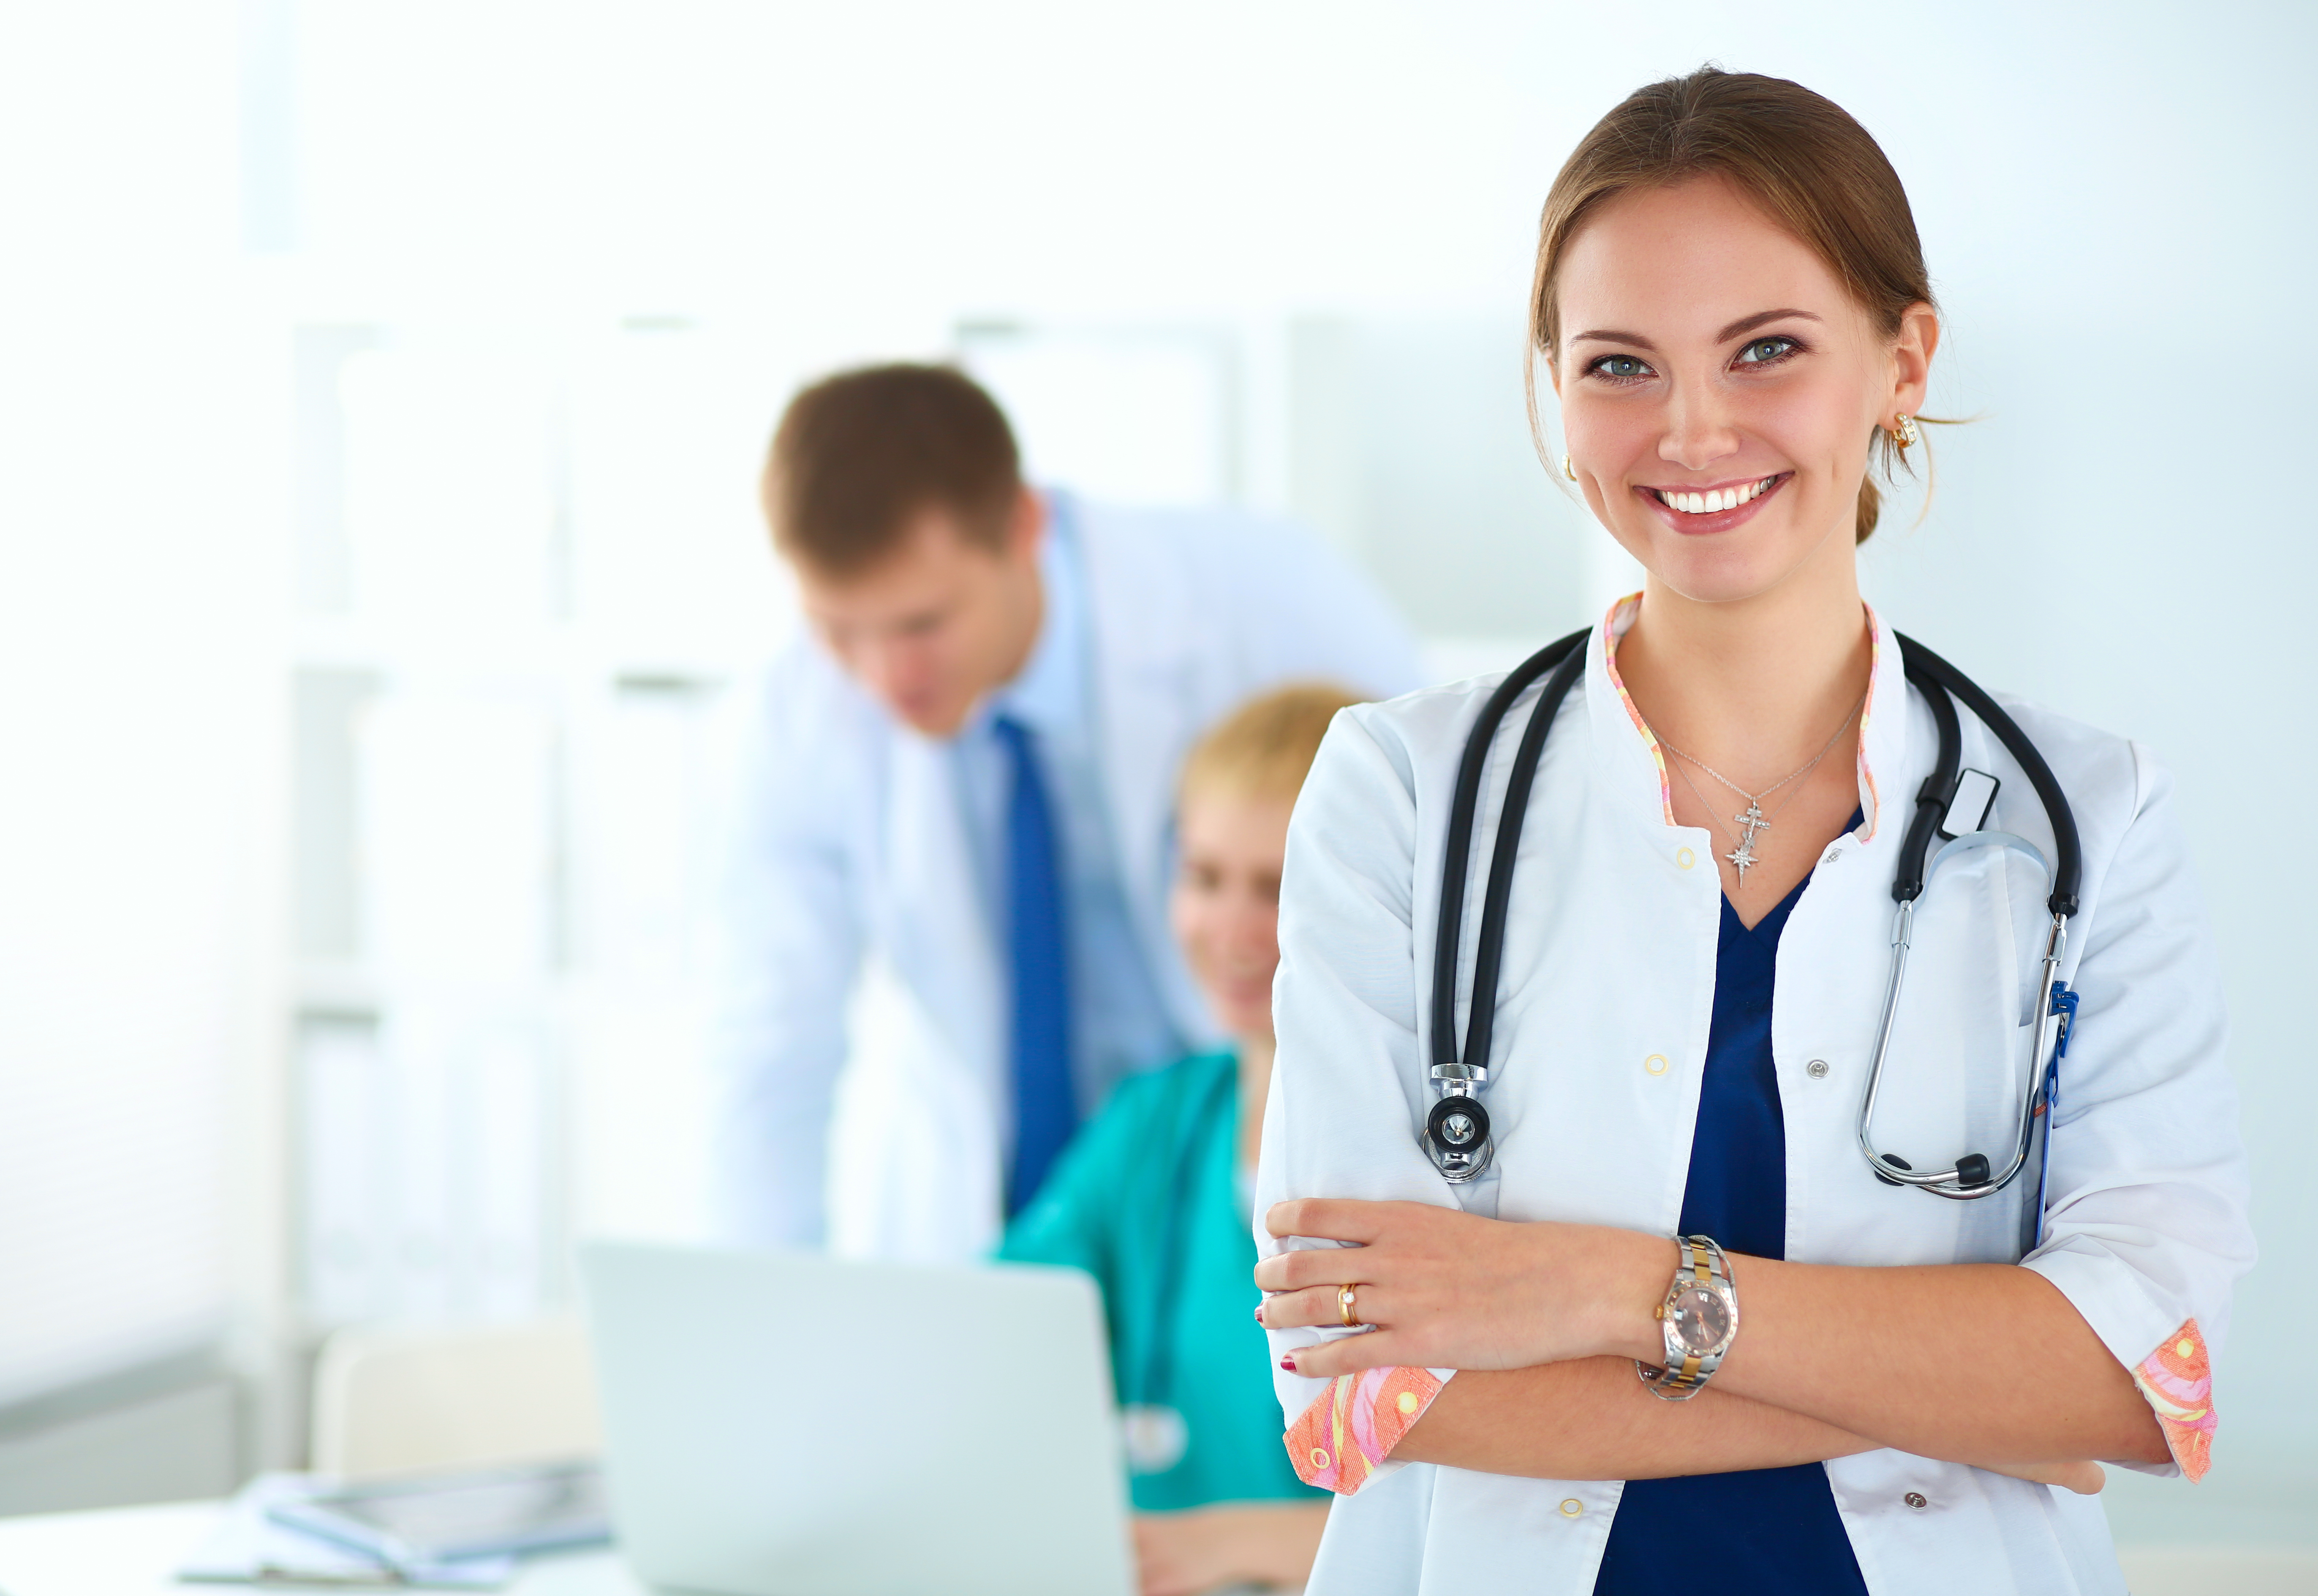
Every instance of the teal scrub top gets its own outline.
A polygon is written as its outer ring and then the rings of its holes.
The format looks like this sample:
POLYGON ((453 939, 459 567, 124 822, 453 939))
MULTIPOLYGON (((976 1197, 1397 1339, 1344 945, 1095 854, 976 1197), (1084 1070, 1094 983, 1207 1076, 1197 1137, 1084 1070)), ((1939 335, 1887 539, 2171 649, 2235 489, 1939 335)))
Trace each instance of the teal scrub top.
POLYGON ((1258 1258, 1236 1179, 1237 1060, 1226 1052, 1192 1055, 1165 1069, 1126 1080, 1066 1148, 1039 1194, 1009 1227, 998 1254, 1002 1260, 1075 1267, 1094 1277, 1104 1302, 1117 1392, 1122 1403, 1172 1408, 1182 1417, 1184 1448, 1171 1467, 1132 1475, 1130 1490, 1137 1509, 1161 1511, 1224 1502, 1328 1498, 1296 1478, 1285 1449, 1266 1337, 1253 1314, 1262 1296, 1250 1278, 1258 1258))

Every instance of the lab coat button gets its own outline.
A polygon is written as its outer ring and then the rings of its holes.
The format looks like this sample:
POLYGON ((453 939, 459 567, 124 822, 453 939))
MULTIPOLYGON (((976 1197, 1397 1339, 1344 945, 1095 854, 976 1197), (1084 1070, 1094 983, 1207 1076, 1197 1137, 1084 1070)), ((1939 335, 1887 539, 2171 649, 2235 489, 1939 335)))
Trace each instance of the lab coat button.
POLYGON ((1841 856, 1841 851, 1839 847, 1830 847, 1822 859, 1822 865, 1831 865, 1838 861, 1841 856))
POLYGON ((1829 1066, 1826 1061, 1819 1059, 1812 1059, 1806 1066, 1806 1073, 1813 1080, 1824 1079, 1829 1071, 1829 1066))
POLYGON ((1559 1511, 1563 1516, 1573 1519, 1581 1515, 1583 1509, 1583 1503, 1579 1499, 1568 1498, 1562 1501, 1559 1504, 1559 1511))
POLYGON ((1645 1059, 1643 1068, 1653 1076, 1663 1076, 1670 1066, 1665 1055, 1653 1054, 1645 1059))
POLYGON ((1903 1501, 1909 1509, 1920 1511, 1928 1507, 1927 1499, 1920 1493, 1911 1491, 1905 1494, 1903 1501))
POLYGON ((1695 856, 1691 848, 1685 847, 1676 850, 1674 858, 1679 868, 1688 870, 1694 867, 1695 861, 1695 856))

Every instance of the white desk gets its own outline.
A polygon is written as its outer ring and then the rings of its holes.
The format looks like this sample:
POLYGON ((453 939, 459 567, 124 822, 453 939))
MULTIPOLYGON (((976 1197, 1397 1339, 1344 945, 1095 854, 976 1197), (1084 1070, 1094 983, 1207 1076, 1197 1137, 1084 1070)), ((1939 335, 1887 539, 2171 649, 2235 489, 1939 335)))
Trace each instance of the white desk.
MULTIPOLYGON (((192 1585, 176 1583, 173 1571, 202 1543, 224 1505, 219 1502, 191 1503, 0 1519, 0 1596, 231 1596, 236 1591, 265 1593, 311 1591, 347 1596, 345 1587, 192 1585)), ((2125 1548, 2122 1560, 2135 1596, 2307 1596, 2318 1588, 2318 1552, 2304 1549, 2144 1547, 2125 1548)), ((526 1564, 502 1596, 650 1596, 612 1551, 535 1558, 526 1564)))
MULTIPOLYGON (((174 1577, 175 1568, 201 1547, 223 1511, 222 1502, 202 1502, 157 1506, 0 1519, 0 1594, 15 1596, 231 1596, 234 1592, 329 1592, 346 1596, 346 1587, 322 1586, 181 1584, 174 1577)), ((528 1559, 501 1596, 648 1596, 615 1552, 601 1550, 528 1559)))

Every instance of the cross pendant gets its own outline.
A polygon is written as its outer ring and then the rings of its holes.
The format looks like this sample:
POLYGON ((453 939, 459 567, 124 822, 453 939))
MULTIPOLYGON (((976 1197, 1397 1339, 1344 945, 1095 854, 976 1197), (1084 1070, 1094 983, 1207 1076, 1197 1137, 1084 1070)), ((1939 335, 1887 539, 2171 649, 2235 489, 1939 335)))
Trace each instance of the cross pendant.
POLYGON ((1736 867, 1739 883, 1742 887, 1747 868, 1758 861, 1753 850, 1753 844, 1759 830, 1769 826, 1771 822, 1762 812, 1756 801, 1750 798, 1748 810, 1732 818, 1744 829, 1744 834, 1737 848, 1725 856, 1736 867))

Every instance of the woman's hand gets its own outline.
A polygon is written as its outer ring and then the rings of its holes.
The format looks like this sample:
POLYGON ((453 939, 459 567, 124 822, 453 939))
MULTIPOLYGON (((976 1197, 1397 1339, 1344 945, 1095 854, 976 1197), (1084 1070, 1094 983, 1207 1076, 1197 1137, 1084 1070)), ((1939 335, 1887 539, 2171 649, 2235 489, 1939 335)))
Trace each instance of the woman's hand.
POLYGON ((1361 1323, 1377 1327, 1369 1334, 1340 1338, 1295 1353, 1294 1372, 1323 1379, 1371 1367, 1404 1366, 1507 1370, 1604 1354, 1658 1360, 1664 1344, 1653 1314, 1676 1269, 1676 1250, 1669 1240, 1604 1226, 1495 1221, 1421 1203, 1305 1199, 1277 1204, 1265 1217, 1271 1233, 1353 1242, 1355 1246, 1291 1251, 1263 1260, 1255 1270, 1255 1284, 1271 1295, 1259 1312, 1267 1329, 1340 1325, 1339 1287, 1354 1287, 1354 1314, 1361 1323))
POLYGON ((1179 1512, 1137 1514, 1134 1528, 1142 1596, 1186 1596, 1227 1585, 1257 1584, 1298 1587, 1307 1581, 1329 1507, 1325 1502, 1231 1503, 1179 1512))

